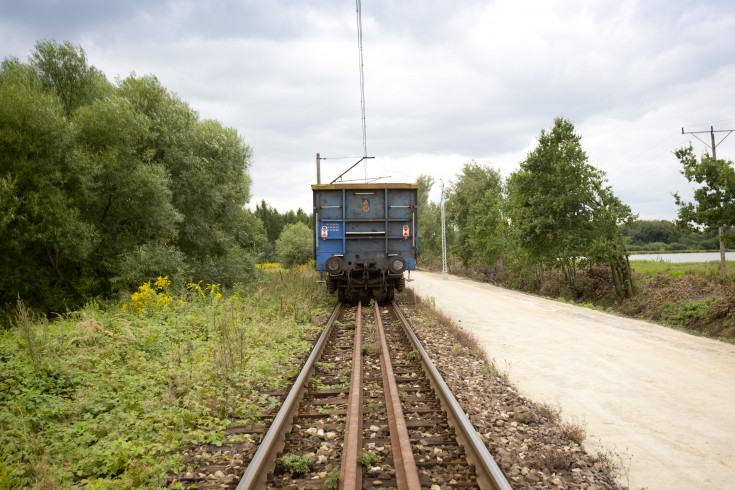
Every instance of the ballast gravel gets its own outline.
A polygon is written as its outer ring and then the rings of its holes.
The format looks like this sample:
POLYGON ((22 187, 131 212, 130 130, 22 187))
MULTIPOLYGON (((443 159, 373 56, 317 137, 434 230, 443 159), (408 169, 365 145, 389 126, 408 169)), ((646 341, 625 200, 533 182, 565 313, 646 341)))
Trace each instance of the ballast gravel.
MULTIPOLYGON (((440 324, 432 310, 417 308, 407 296, 399 295, 398 302, 423 345, 497 463, 514 489, 529 489, 550 488, 600 490, 605 489, 622 489, 609 470, 616 463, 608 457, 599 458, 588 453, 569 435, 584 429, 572 423, 558 421, 556 408, 537 404, 520 395, 506 379, 489 364, 481 354, 460 345, 455 334, 440 324)), ((178 482, 188 489, 192 484, 201 489, 235 488, 263 437, 250 434, 240 434, 223 447, 204 445, 187 448, 183 453, 188 465, 185 471, 168 479, 167 487, 178 482)), ((442 490, 454 488, 450 485, 433 485, 430 490, 442 490)), ((322 429, 308 428, 315 431, 315 437, 327 438, 328 432, 318 433, 322 429)), ((384 482, 375 479, 373 486, 381 488, 384 482)), ((237 421, 227 432, 237 433, 237 421)), ((363 483, 371 480, 369 470, 363 483)), ((383 430, 375 425, 378 432, 383 430)), ((303 363, 307 354, 299 362, 303 363)))

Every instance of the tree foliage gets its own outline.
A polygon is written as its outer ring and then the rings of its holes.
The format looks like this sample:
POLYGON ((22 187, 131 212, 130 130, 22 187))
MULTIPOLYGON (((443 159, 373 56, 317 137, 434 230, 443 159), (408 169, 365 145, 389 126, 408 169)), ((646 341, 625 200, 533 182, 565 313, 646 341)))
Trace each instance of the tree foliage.
POLYGON ((700 226, 710 229, 719 229, 719 236, 721 253, 721 261, 722 279, 726 278, 726 265, 724 253, 725 243, 734 240, 723 233, 724 227, 735 225, 735 170, 732 162, 713 158, 706 153, 698 162, 691 145, 674 152, 683 167, 682 172, 689 182, 694 182, 699 185, 694 192, 694 202, 686 202, 678 194, 674 194, 676 203, 679 207, 678 226, 683 229, 691 229, 696 226, 700 226))
POLYGON ((446 207, 448 220, 456 234, 452 249, 465 266, 475 262, 482 262, 491 266, 501 258, 503 253, 505 228, 501 212, 503 197, 502 177, 498 170, 472 162, 464 165, 462 171, 448 189, 446 207))
POLYGON ((89 66, 83 49, 68 42, 40 41, 26 64, 9 57, 0 66, 0 212, 0 275, 0 305, 12 303, 18 294, 36 308, 62 310, 92 296, 107 294, 118 288, 129 288, 158 275, 170 275, 182 280, 199 280, 227 284, 245 281, 253 274, 253 258, 265 239, 260 221, 244 207, 249 199, 251 149, 236 131, 212 120, 201 120, 188 104, 166 90, 154 76, 130 76, 112 85, 97 68, 89 66))
MULTIPOLYGON (((610 268, 615 288, 619 296, 633 295, 632 282, 625 243, 633 234, 649 237, 672 226, 645 223, 635 229, 631 224, 635 218, 630 208, 619 200, 605 183, 605 174, 590 165, 572 123, 562 118, 557 118, 551 131, 542 130, 535 148, 504 183, 498 170, 473 162, 466 163, 447 191, 447 241, 454 256, 459 258, 465 267, 481 263, 499 273, 510 272, 506 279, 519 286, 535 288, 547 269, 561 269, 571 289, 575 290, 576 271, 583 266, 602 265, 610 268)), ((433 260, 441 253, 440 205, 428 201, 428 194, 435 180, 430 176, 422 174, 419 178, 419 240, 422 257, 433 260)))
POLYGON ((621 226, 621 230, 624 236, 628 237, 630 243, 636 245, 642 245, 655 242, 670 243, 674 240, 674 231, 672 222, 665 220, 637 220, 627 225, 621 226))
POLYGON ((313 257, 313 250, 314 236, 312 231, 305 223, 297 222, 297 223, 286 225, 276 242, 276 253, 282 265, 289 268, 294 266, 308 263, 313 257))
POLYGON ((435 183, 434 178, 425 174, 421 174, 416 180, 418 187, 417 197, 418 215, 418 241, 419 245, 418 250, 421 257, 428 260, 432 260, 440 257, 442 252, 441 243, 441 216, 440 205, 429 200, 429 194, 435 183))
POLYGON ((298 223, 302 223, 313 230, 313 219, 312 215, 305 213, 300 207, 296 212, 290 210, 282 214, 278 212, 278 210, 262 200, 256 207, 254 214, 264 225, 267 240, 264 244, 261 251, 261 261, 268 262, 278 260, 276 249, 276 242, 286 226, 298 223))
POLYGON ((583 264, 610 264, 619 293, 632 294, 632 288, 629 283, 630 274, 625 255, 625 244, 618 225, 634 219, 630 208, 621 202, 604 183, 604 173, 590 165, 572 123, 562 118, 557 118, 551 131, 541 130, 537 146, 508 180, 508 212, 514 231, 514 237, 528 259, 545 267, 561 267, 569 282, 573 284, 577 268, 583 264))
POLYGON ((34 51, 30 57, 29 64, 37 71, 40 82, 46 90, 57 95, 63 106, 67 115, 71 115, 74 110, 84 104, 101 97, 110 92, 112 88, 103 73, 94 67, 87 64, 86 54, 82 48, 66 41, 60 43, 52 41, 44 40, 36 43, 34 51))
MULTIPOLYGON (((657 251, 662 250, 673 251, 680 250, 715 249, 719 248, 718 229, 701 230, 696 227, 686 226, 678 226, 670 220, 637 220, 629 224, 621 225, 621 231, 628 241, 628 251, 638 250, 657 251)), ((726 238, 735 235, 735 227, 726 227, 724 234, 726 238)))

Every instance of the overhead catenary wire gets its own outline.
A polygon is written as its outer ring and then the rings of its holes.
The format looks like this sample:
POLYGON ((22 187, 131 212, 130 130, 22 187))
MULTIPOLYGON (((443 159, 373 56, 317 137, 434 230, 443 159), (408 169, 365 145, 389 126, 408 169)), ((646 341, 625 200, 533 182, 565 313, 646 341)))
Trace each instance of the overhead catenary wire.
MULTIPOLYGON (((361 3, 361 0, 356 0, 357 32, 358 30, 358 43, 359 61, 360 81, 361 107, 362 129, 363 153, 363 158, 367 158, 366 139, 366 119, 365 102, 364 79, 364 63, 362 41, 361 3)), ((367 161, 365 161, 365 180, 367 180, 367 161)))
MULTIPOLYGON (((344 182, 343 176, 353 169, 361 162, 365 161, 364 172, 364 182, 366 183, 382 179, 387 177, 380 177, 368 178, 367 159, 373 159, 374 157, 368 156, 367 149, 366 124, 365 95, 364 63, 362 39, 361 0, 356 0, 356 9, 358 40, 358 57, 360 77, 361 118, 362 124, 362 132, 363 156, 359 158, 357 162, 351 166, 344 172, 330 182, 331 185, 338 181, 344 182)), ((319 167, 319 161, 328 159, 327 157, 321 158, 317 152, 317 167, 319 167)), ((333 157, 330 159, 345 159, 354 157, 333 157)))

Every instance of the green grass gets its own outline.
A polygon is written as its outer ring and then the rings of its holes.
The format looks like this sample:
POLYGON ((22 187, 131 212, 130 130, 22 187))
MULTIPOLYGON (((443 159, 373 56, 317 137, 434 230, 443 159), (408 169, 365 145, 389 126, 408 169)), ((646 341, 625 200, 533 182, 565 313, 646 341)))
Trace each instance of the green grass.
POLYGON ((187 444, 205 443, 220 445, 227 443, 224 431, 233 419, 255 419, 266 391, 284 388, 298 368, 290 360, 310 347, 304 339, 315 329, 310 323, 317 314, 327 314, 327 294, 316 287, 314 272, 280 270, 267 273, 257 282, 225 292, 204 283, 179 292, 149 285, 127 301, 125 310, 120 302, 91 302, 82 311, 68 313, 50 322, 19 308, 13 327, 0 332, 0 488, 70 488, 82 485, 91 488, 156 488, 171 474, 180 471, 184 465, 180 450, 187 444))
MULTIPOLYGON (((690 262, 676 263, 661 261, 649 260, 631 261, 631 268, 633 272, 643 273, 644 277, 653 275, 659 273, 664 273, 673 277, 677 277, 692 274, 709 279, 719 279, 720 275, 720 262, 690 262)), ((727 265, 728 275, 735 273, 735 261, 727 261, 727 265)))

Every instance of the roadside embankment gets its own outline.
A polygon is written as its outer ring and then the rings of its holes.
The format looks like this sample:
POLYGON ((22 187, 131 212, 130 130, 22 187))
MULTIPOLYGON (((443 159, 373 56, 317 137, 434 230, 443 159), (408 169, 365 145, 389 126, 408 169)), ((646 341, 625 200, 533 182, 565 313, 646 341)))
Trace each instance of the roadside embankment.
MULTIPOLYGON (((735 341, 735 283, 731 277, 725 281, 719 280, 719 263, 673 263, 657 261, 632 261, 631 265, 633 273, 635 294, 621 301, 616 297, 610 270, 604 267, 585 268, 577 271, 574 284, 570 285, 560 270, 549 270, 539 274, 535 281, 520 281, 508 271, 497 271, 482 265, 476 265, 465 269, 456 267, 453 271, 460 276, 577 305, 655 322, 692 333, 729 341, 735 341)), ((735 263, 728 261, 728 271, 735 272, 735 263)))

